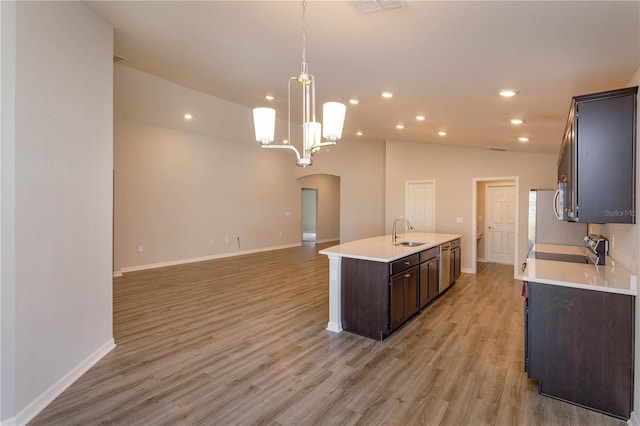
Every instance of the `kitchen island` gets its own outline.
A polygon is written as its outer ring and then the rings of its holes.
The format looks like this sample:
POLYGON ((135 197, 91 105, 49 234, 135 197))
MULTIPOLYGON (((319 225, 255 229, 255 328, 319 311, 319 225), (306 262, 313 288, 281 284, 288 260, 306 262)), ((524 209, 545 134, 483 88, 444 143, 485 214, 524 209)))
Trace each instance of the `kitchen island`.
POLYGON ((524 322, 525 368, 529 378, 537 381, 541 394, 605 413, 625 420, 629 418, 633 404, 635 298, 637 294, 637 277, 608 256, 604 265, 545 259, 545 254, 562 254, 557 258, 574 259, 578 261, 588 255, 585 247, 544 244, 536 244, 528 258, 523 277, 525 282, 524 322))
MULTIPOLYGON (((423 263, 428 266, 427 259, 421 262, 421 255, 433 255, 442 244, 453 241, 459 241, 462 235, 454 234, 447 234, 413 232, 399 235, 397 243, 421 243, 417 245, 393 245, 392 236, 388 235, 354 241, 330 247, 319 252, 328 256, 330 264, 329 273, 329 320, 327 329, 334 332, 343 332, 343 291, 348 290, 357 290, 353 288, 345 289, 345 286, 350 286, 357 274, 354 269, 365 270, 361 266, 365 264, 379 270, 378 274, 370 274, 366 280, 388 280, 390 269, 397 261, 398 268, 405 264, 408 269, 423 263), (343 281, 343 273, 348 273, 349 277, 343 281), (385 270, 388 276, 382 276, 385 270), (343 264, 348 264, 343 271, 343 264)), ((379 285, 370 291, 361 292, 361 295, 371 298, 374 302, 377 297, 381 302, 383 295, 379 285), (378 290, 378 295, 373 293, 378 290)), ((459 247, 452 261, 459 271, 460 260, 459 247)), ((393 306, 386 308, 393 311, 393 306)), ((358 283, 364 280, 357 278, 358 283)))

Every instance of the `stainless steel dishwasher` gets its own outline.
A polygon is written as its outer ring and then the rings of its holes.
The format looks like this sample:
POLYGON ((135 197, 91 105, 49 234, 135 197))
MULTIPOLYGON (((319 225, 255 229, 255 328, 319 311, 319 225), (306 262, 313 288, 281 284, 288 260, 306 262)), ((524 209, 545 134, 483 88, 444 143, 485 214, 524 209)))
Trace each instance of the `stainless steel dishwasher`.
POLYGON ((440 263, 439 268, 440 272, 439 277, 439 293, 441 293, 445 290, 450 286, 450 276, 451 246, 451 242, 447 242, 440 245, 440 263))

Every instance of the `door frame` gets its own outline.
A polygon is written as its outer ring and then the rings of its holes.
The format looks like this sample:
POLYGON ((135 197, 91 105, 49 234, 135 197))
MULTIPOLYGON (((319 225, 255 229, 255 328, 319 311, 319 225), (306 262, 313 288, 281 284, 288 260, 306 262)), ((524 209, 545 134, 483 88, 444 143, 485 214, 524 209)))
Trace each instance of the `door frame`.
POLYGON ((498 181, 513 181, 515 186, 515 223, 514 266, 514 278, 518 280, 521 276, 519 272, 519 248, 520 206, 520 185, 518 176, 500 176, 496 177, 472 178, 472 219, 470 236, 473 235, 473 244, 471 244, 471 259, 472 263, 471 268, 471 273, 477 273, 477 240, 475 239, 477 227, 477 205, 478 201, 477 186, 479 182, 498 181))
POLYGON ((435 179, 423 179, 421 180, 409 180, 405 181, 405 200, 404 217, 408 218, 408 214, 409 200, 408 193, 409 185, 414 184, 431 184, 432 188, 432 201, 431 216, 433 220, 433 232, 435 232, 436 214, 436 183, 435 179))
MULTIPOLYGON (((505 181, 507 182, 495 183, 487 183, 484 185, 485 191, 484 190, 485 204, 484 202, 485 209, 484 213, 485 224, 484 235, 487 236, 488 234, 487 229, 489 222, 487 221, 489 216, 488 212, 489 210, 488 206, 489 192, 489 188, 513 188, 515 193, 515 185, 513 181, 505 181)), ((488 238, 486 238, 484 242, 485 246, 485 255, 484 257, 487 262, 502 263, 495 260, 496 259, 491 259, 487 245, 488 243, 488 238)), ((514 210, 514 217, 516 213, 514 210)), ((514 225, 515 228, 515 222, 514 225)), ((515 243, 514 246, 515 249, 515 243)))

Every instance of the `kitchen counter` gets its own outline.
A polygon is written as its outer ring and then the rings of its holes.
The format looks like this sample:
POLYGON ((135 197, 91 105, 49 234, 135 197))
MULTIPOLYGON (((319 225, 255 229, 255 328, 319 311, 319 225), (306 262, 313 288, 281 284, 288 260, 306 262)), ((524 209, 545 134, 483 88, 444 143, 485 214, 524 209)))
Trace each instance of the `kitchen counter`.
POLYGON ((422 245, 411 247, 393 245, 391 235, 381 236, 354 241, 330 247, 318 252, 321 254, 332 256, 344 257, 381 262, 390 262, 409 255, 414 254, 456 239, 462 235, 454 234, 424 233, 422 232, 411 232, 404 234, 398 234, 397 238, 397 242, 411 241, 416 242, 425 242, 422 245))
POLYGON ((447 234, 412 232, 404 234, 398 234, 397 242, 409 241, 426 243, 415 247, 397 246, 393 245, 391 235, 370 238, 349 242, 324 249, 318 252, 328 256, 330 265, 329 272, 329 321, 326 329, 337 333, 343 331, 342 324, 341 266, 343 257, 387 263, 437 246, 441 244, 462 237, 457 234, 447 234))
MULTIPOLYGON (((612 258, 607 256, 605 265, 584 264, 528 258, 523 276, 524 281, 548 284, 636 296, 637 292, 637 277, 612 258)), ((586 247, 545 244, 535 244, 532 250, 533 252, 556 253, 575 255, 587 255, 586 247)))

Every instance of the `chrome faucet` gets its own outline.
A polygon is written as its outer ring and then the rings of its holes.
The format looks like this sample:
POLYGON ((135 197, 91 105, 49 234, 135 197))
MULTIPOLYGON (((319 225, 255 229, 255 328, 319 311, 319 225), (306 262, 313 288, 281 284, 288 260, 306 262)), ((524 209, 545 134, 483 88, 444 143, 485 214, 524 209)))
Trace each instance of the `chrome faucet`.
POLYGON ((404 221, 409 229, 409 230, 413 230, 415 229, 408 219, 405 218, 401 216, 394 219, 392 227, 392 243, 396 244, 397 236, 396 227, 398 222, 400 221, 404 221))

